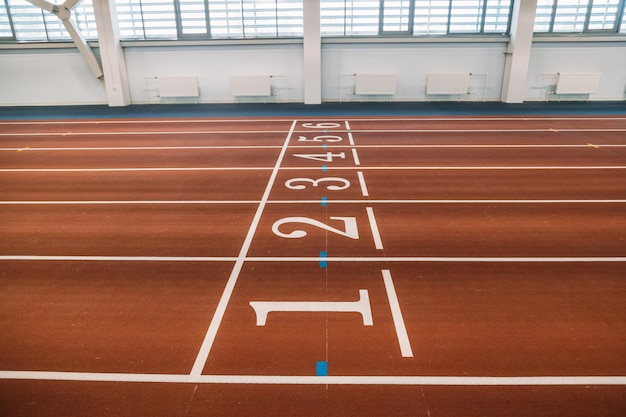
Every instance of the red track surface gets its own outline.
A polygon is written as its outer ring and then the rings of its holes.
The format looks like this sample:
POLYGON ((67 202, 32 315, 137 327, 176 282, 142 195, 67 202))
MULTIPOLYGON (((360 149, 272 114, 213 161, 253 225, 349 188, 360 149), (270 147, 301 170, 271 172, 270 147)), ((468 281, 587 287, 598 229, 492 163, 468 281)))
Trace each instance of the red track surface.
POLYGON ((626 118, 519 118, 439 118, 260 120, 120 120, 0 123, 0 416, 532 416, 624 416, 626 400, 626 118), (264 324, 251 302, 271 308, 264 324), (318 310, 297 312, 296 305, 318 310), (347 313, 333 310, 347 304, 347 313), (367 323, 365 305, 373 322, 367 323))

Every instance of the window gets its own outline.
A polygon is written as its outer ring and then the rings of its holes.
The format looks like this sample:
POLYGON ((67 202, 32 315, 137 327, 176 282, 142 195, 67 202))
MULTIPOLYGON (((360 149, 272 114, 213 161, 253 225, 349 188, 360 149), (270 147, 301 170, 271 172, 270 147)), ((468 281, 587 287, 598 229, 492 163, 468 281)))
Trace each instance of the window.
POLYGON ((14 39, 13 26, 11 22, 9 13, 8 12, 8 6, 6 0, 0 0, 0 39, 14 39))
POLYGON ((397 35, 442 35, 460 33, 466 34, 495 33, 504 33, 508 31, 511 6, 511 0, 390 0, 368 1, 326 0, 321 0, 322 28, 322 36, 397 35))
MULTIPOLYGON (((4 0, 4 4, 7 5, 10 12, 5 18, 1 8, 0 11, 0 22, 8 22, 10 26, 8 31, 14 30, 14 39, 20 41, 69 41, 71 38, 58 17, 53 14, 43 10, 23 0, 4 0)), ((84 38, 88 40, 93 40, 97 39, 97 33, 93 9, 92 0, 83 0, 72 9, 72 19, 79 29, 84 38)), ((4 23, 0 27, 0 38, 4 38, 4 23)))
POLYGON ((379 35, 379 20, 381 6, 380 1, 321 0, 321 32, 322 36, 348 36, 379 35))
POLYGON ((624 33, 623 23, 619 26, 619 19, 623 19, 625 0, 539 0, 535 22, 534 31, 541 33, 572 33, 595 32, 619 32, 624 33))

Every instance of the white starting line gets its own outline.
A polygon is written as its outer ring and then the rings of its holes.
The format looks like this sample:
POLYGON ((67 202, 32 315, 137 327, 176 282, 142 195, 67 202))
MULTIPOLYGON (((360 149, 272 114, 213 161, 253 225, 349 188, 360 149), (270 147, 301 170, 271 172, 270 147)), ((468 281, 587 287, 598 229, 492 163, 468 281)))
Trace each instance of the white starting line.
POLYGON ((626 385, 626 376, 511 376, 507 377, 469 376, 336 376, 236 375, 213 375, 102 373, 76 372, 22 371, 0 371, 0 380, 30 380, 63 381, 134 383, 174 383, 197 384, 248 384, 271 385, 410 385, 415 386, 426 385, 449 386, 587 386, 626 385))

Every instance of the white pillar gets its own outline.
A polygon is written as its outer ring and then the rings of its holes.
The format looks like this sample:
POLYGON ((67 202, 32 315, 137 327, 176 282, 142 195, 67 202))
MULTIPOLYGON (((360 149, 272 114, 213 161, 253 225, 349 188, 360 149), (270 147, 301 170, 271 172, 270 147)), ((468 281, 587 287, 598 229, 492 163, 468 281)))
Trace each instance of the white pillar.
POLYGON ((109 106, 126 106, 131 103, 130 96, 130 92, 124 55, 120 42, 114 1, 102 0, 93 0, 94 14, 95 14, 99 46, 107 98, 109 106))
POLYGON ((537 4, 537 0, 514 0, 511 24, 510 39, 506 54, 501 97, 501 101, 508 103, 522 103, 525 98, 529 63, 532 44, 534 23, 535 19, 537 4))
POLYGON ((303 0, 303 13, 304 17, 303 40, 304 62, 304 104, 321 104, 321 42, 320 7, 320 0, 303 0))

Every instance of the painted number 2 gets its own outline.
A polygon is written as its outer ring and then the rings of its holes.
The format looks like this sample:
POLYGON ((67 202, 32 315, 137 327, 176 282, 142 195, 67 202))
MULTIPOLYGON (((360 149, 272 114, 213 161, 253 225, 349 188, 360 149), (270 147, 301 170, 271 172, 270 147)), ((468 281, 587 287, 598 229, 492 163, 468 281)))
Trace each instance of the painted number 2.
POLYGON ((305 217, 288 217, 279 220, 274 223, 272 227, 272 230, 277 236, 285 238, 301 238, 307 235, 306 231, 299 229, 294 230, 288 233, 281 232, 279 229, 282 225, 293 223, 298 224, 304 224, 319 228, 339 235, 353 239, 359 239, 359 235, 357 225, 356 217, 330 217, 331 220, 338 220, 344 222, 344 228, 343 230, 336 228, 330 226, 317 220, 305 217))

